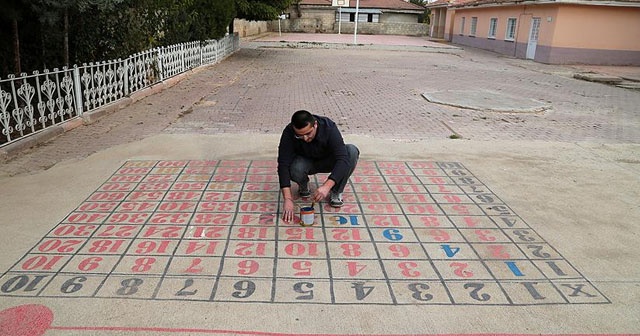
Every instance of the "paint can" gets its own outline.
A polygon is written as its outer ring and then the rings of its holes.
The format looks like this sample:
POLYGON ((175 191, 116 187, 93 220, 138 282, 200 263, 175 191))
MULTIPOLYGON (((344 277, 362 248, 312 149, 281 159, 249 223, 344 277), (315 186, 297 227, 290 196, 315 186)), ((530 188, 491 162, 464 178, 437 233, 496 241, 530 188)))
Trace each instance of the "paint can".
POLYGON ((300 207, 300 225, 303 226, 311 226, 316 223, 315 222, 315 214, 314 207, 308 206, 304 207, 300 207))

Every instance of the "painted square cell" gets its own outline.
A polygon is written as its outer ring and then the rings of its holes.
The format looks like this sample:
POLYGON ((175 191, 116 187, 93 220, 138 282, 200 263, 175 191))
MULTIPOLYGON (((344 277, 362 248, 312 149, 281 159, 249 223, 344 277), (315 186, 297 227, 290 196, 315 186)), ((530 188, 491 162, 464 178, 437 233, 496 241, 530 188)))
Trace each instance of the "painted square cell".
POLYGON ((156 299, 169 300, 192 301, 208 301, 210 297, 217 280, 216 278, 208 277, 187 277, 165 276, 156 295, 156 299))

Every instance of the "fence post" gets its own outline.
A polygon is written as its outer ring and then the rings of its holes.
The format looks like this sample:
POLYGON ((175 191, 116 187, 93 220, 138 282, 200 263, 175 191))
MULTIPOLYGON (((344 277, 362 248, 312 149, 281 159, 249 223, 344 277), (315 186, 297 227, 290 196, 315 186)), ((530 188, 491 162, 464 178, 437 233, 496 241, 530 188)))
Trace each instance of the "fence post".
POLYGON ((180 49, 181 65, 181 69, 180 73, 184 72, 185 70, 185 57, 184 48, 184 44, 180 44, 180 49))
POLYGON ((129 95, 129 58, 131 57, 129 57, 124 60, 124 93, 125 95, 129 95))
POLYGON ((160 48, 156 48, 157 52, 157 65, 159 76, 160 82, 164 81, 164 77, 163 64, 162 60, 163 58, 163 47, 158 47, 160 48))
POLYGON ((75 66, 74 64, 73 74, 74 90, 74 98, 76 106, 76 112, 77 116, 81 116, 83 113, 83 101, 82 88, 79 69, 76 64, 75 66))

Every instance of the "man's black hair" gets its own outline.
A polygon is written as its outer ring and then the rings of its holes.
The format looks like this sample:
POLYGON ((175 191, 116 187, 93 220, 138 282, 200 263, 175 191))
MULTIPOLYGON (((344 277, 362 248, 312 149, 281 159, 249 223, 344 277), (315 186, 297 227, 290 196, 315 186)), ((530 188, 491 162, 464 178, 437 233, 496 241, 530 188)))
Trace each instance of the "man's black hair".
POLYGON ((309 125, 313 125, 315 121, 315 119, 312 114, 308 111, 304 110, 297 110, 293 115, 291 119, 291 123, 295 129, 301 129, 306 127, 309 125))

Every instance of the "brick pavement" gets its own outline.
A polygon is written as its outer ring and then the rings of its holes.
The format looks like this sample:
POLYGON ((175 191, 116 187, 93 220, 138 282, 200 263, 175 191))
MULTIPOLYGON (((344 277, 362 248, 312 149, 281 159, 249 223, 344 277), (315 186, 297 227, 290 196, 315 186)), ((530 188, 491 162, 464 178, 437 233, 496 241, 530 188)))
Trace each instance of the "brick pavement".
POLYGON ((461 55, 413 52, 314 48, 242 49, 225 65, 238 67, 246 64, 251 66, 238 81, 215 92, 205 99, 216 104, 194 108, 194 112, 168 128, 164 132, 231 133, 256 132, 278 132, 292 111, 303 108, 335 118, 346 134, 361 134, 400 140, 415 140, 445 138, 455 132, 470 140, 513 140, 633 142, 640 138, 640 119, 634 111, 640 102, 640 92, 570 78, 571 71, 564 67, 535 64, 534 71, 522 65, 532 62, 499 57, 479 51, 466 51, 461 55), (441 90, 468 90, 486 88, 510 95, 533 98, 547 103, 553 107, 543 113, 503 113, 469 110, 429 103, 420 94, 426 91, 441 90))
POLYGON ((279 133, 293 111, 303 109, 332 117, 345 133, 405 141, 444 139, 455 133, 466 139, 482 141, 503 140, 532 140, 570 142, 591 141, 605 143, 636 143, 640 137, 640 116, 636 113, 640 102, 640 92, 571 78, 574 68, 540 64, 529 61, 513 59, 474 49, 452 50, 448 47, 438 52, 418 52, 415 46, 386 50, 373 47, 334 47, 320 43, 302 45, 277 43, 268 48, 263 43, 243 42, 243 48, 222 63, 196 71, 174 87, 131 105, 92 124, 75 129, 46 144, 23 153, 0 167, 0 176, 34 172, 45 169, 61 161, 81 158, 110 147, 139 140, 157 133, 220 134, 279 133), (549 104, 553 108, 541 113, 507 113, 464 109, 431 103, 420 95, 424 92, 442 90, 470 90, 479 88, 488 89, 509 95, 532 98, 549 104))

